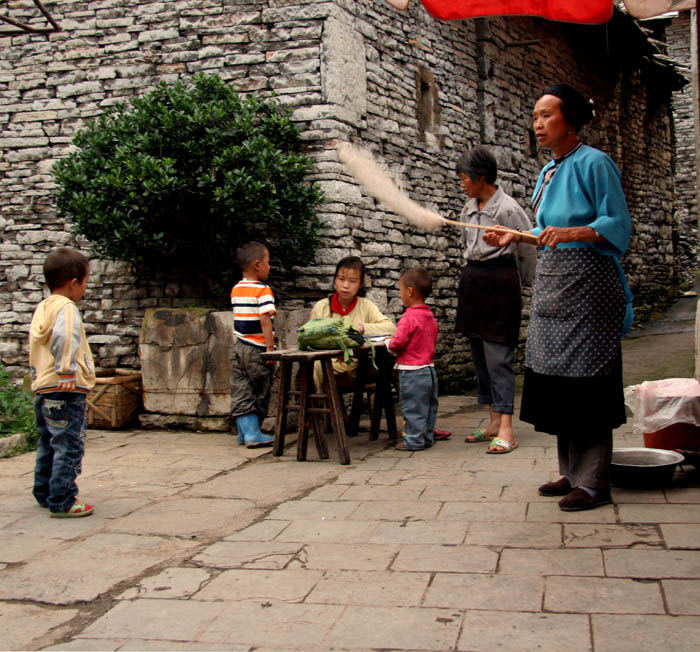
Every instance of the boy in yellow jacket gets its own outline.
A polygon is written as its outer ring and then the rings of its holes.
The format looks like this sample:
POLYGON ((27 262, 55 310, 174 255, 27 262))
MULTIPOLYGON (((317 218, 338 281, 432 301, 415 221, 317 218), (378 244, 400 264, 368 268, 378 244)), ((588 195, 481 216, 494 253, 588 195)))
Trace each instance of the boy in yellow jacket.
POLYGON ((51 517, 82 517, 93 513, 93 507, 77 499, 78 489, 76 481, 84 454, 84 435, 86 428, 86 396, 95 384, 94 362, 76 303, 84 296, 89 273, 89 260, 74 249, 64 247, 49 252, 43 267, 44 277, 52 294, 35 309, 30 328, 30 364, 36 424, 40 436, 37 446, 33 494, 40 505, 49 508, 51 517))

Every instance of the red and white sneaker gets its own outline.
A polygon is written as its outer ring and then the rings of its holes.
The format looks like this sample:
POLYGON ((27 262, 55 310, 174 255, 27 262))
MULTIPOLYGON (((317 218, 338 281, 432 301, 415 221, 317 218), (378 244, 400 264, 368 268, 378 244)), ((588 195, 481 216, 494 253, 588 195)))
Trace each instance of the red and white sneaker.
POLYGON ((77 501, 67 510, 63 512, 51 512, 49 517, 56 518, 71 518, 87 516, 93 513, 94 507, 86 503, 82 503, 77 501))

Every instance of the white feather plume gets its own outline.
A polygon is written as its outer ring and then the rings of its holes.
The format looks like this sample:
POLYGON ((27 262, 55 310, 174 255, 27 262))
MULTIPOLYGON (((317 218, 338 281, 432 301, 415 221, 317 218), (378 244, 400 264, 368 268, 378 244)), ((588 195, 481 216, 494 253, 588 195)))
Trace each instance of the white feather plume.
POLYGON ((346 166, 355 179, 363 185, 374 197, 410 223, 425 230, 436 230, 445 225, 445 219, 438 214, 427 209, 409 198, 407 194, 401 190, 391 178, 384 167, 377 163, 373 155, 368 151, 354 147, 347 143, 341 142, 336 146, 340 161, 346 166))

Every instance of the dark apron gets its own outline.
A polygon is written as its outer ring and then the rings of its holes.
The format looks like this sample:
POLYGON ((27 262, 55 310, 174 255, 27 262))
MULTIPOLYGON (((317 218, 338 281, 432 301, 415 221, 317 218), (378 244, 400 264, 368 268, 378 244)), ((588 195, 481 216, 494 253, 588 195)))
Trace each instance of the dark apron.
POLYGON ((484 261, 468 261, 462 271, 458 288, 458 301, 455 330, 468 337, 474 337, 515 347, 518 343, 521 313, 520 284, 516 261, 513 257, 508 256, 484 261))
POLYGON ((621 330, 625 312, 626 300, 614 260, 589 248, 567 248, 543 252, 538 263, 527 342, 525 375, 520 416, 520 420, 533 424, 536 431, 588 440, 610 436, 611 430, 626 422, 622 381, 621 330))

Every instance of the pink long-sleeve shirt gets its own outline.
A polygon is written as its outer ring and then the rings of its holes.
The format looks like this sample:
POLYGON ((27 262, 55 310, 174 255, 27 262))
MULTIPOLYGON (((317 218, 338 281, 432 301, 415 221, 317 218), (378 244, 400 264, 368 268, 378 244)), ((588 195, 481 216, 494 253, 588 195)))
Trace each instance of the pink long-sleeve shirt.
POLYGON ((387 344, 390 351, 398 355, 397 361, 398 365, 415 366, 425 366, 433 363, 438 332, 437 323, 429 307, 425 304, 418 304, 407 309, 399 321, 395 335, 387 344))

